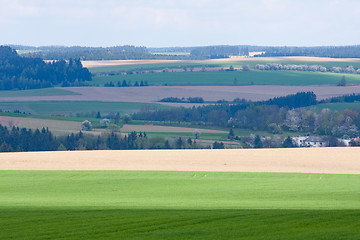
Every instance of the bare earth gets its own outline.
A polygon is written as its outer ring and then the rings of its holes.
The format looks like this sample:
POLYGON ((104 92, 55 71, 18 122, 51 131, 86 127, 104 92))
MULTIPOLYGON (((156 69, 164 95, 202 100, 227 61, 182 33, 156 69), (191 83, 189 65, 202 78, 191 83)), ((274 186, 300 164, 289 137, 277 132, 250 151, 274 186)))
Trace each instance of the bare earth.
POLYGON ((178 132, 191 133, 195 130, 199 130, 202 133, 228 133, 224 131, 211 130, 207 129, 197 129, 193 128, 177 127, 166 126, 148 125, 136 125, 124 124, 122 128, 121 127, 121 131, 126 132, 136 131, 139 132, 178 132))
POLYGON ((177 171, 209 171, 232 172, 279 172, 312 173, 355 174, 360 174, 360 148, 325 148, 311 149, 264 149, 256 150, 252 149, 246 150, 158 150, 96 151, 60 152, 4 153, 0 153, 0 170, 144 170, 177 171))
POLYGON ((57 135, 66 135, 71 133, 75 133, 79 132, 81 128, 81 122, 65 121, 54 120, 46 119, 28 118, 10 117, 4 116, 0 116, 0 124, 4 126, 11 127, 16 126, 14 127, 27 128, 38 129, 47 128, 51 131, 57 135))
POLYGON ((274 85, 268 86, 257 85, 253 86, 167 86, 157 86, 139 87, 117 88, 95 87, 70 87, 65 89, 82 95, 50 96, 7 97, 0 97, 0 101, 61 101, 94 101, 117 102, 140 102, 145 103, 156 102, 167 97, 203 97, 205 101, 216 101, 222 99, 231 101, 237 98, 243 98, 255 101, 258 100, 266 100, 274 97, 283 96, 290 94, 294 94, 301 91, 312 91, 317 95, 318 99, 322 99, 347 94, 356 93, 360 93, 360 86, 348 86, 344 87, 330 86, 278 86, 274 85))
POLYGON ((296 61, 319 62, 360 62, 360 59, 354 58, 331 58, 315 57, 297 56, 292 57, 259 57, 255 58, 243 57, 235 57, 220 59, 215 59, 198 61, 190 60, 115 60, 93 61, 82 61, 83 66, 89 68, 103 67, 110 66, 130 65, 143 64, 169 63, 185 62, 194 63, 212 63, 221 62, 244 61, 296 61))

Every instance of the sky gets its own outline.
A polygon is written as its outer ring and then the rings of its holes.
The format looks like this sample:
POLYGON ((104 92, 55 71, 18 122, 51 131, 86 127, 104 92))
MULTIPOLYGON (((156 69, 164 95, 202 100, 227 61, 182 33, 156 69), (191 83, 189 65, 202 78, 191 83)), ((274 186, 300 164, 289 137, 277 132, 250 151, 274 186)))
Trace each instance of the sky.
POLYGON ((354 0, 220 0, 80 0, 0 0, 0 44, 16 44, 38 46, 60 45, 65 46, 107 46, 130 45, 153 47, 197 46, 214 45, 255 45, 278 46, 311 46, 356 45, 360 44, 360 0, 354 0))

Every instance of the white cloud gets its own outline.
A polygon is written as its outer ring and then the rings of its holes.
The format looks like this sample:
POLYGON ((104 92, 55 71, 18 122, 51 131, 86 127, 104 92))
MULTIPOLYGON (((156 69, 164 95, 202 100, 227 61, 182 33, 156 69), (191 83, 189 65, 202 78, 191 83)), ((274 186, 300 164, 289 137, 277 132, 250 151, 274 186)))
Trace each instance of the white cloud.
POLYGON ((355 30, 360 27, 360 23, 357 19, 360 14, 360 0, 305 0, 301 1, 285 0, 156 0, 149 1, 145 0, 76 0, 0 0, 0 21, 3 32, 1 41, 9 43, 20 42, 27 44, 34 42, 38 44, 74 44, 83 45, 91 44, 99 45, 132 44, 165 46, 176 45, 229 44, 264 44, 276 45, 280 44, 293 45, 320 45, 328 43, 353 43, 360 39, 360 34, 355 30))

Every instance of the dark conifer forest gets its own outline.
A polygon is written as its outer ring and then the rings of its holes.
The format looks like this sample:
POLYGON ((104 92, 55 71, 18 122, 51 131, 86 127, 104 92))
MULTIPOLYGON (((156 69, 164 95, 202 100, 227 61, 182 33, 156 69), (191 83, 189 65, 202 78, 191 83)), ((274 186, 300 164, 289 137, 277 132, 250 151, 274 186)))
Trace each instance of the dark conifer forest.
POLYGON ((16 51, 6 46, 0 46, 0 90, 15 90, 34 89, 58 86, 84 86, 86 81, 91 81, 91 74, 87 68, 83 68, 80 59, 71 59, 67 62, 63 60, 46 63, 39 58, 25 58, 18 55, 16 51))

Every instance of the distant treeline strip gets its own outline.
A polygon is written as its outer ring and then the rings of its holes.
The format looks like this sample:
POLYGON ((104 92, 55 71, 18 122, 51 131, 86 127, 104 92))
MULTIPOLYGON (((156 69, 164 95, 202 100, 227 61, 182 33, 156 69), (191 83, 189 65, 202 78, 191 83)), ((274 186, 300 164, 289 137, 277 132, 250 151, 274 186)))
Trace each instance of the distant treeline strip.
POLYGON ((360 45, 353 46, 339 46, 317 47, 263 47, 261 51, 265 52, 254 57, 267 57, 290 56, 310 56, 319 57, 342 58, 360 58, 360 45))
POLYGON ((138 59, 197 59, 220 58, 227 58, 231 56, 248 56, 250 52, 263 52, 255 57, 298 56, 310 56, 319 57, 342 58, 360 58, 360 45, 346 46, 303 47, 289 47, 285 46, 281 47, 242 45, 223 45, 196 47, 172 48, 154 48, 150 49, 145 47, 129 46, 130 45, 109 47, 82 47, 78 46, 68 47, 59 46, 49 47, 36 47, 12 45, 14 48, 26 51, 23 55, 27 57, 39 57, 48 60, 54 60, 76 58, 83 60, 115 60, 138 59), (179 51, 192 53, 189 55, 157 55, 151 54, 150 50, 154 52, 170 52, 179 51))
MULTIPOLYGON (((195 140, 190 139, 184 139, 180 137, 172 141, 166 140, 161 137, 148 138, 146 133, 142 133, 132 132, 128 135, 122 136, 120 134, 114 133, 102 135, 97 137, 89 134, 85 134, 81 132, 67 136, 57 137, 52 134, 49 130, 44 128, 41 130, 38 129, 34 131, 30 129, 15 127, 10 128, 0 125, 0 152, 16 152, 39 151, 54 151, 77 150, 123 150, 146 149, 180 149, 203 148, 203 146, 197 144, 195 140)), ((216 142, 213 146, 213 148, 224 148, 224 144, 216 142)))

